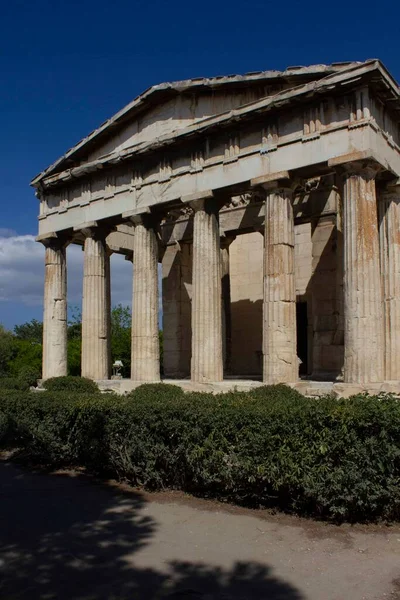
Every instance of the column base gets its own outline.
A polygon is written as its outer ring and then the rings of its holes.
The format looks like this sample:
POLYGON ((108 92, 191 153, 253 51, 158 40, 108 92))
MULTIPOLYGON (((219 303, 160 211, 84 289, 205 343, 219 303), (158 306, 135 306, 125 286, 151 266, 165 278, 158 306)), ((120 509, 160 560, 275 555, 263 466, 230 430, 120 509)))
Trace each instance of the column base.
POLYGON ((387 393, 400 394, 400 381, 385 381, 387 382, 358 384, 356 383, 348 383, 342 382, 333 384, 333 392, 337 397, 348 398, 354 395, 367 393, 370 395, 376 395, 380 393, 387 393))
MULTIPOLYGON (((119 380, 97 380, 96 382, 101 391, 115 391, 116 393, 123 394, 130 392, 146 383, 175 385, 187 392, 204 392, 214 394, 232 392, 236 391, 241 392, 248 392, 254 389, 264 386, 266 384, 259 381, 242 379, 232 379, 219 382, 213 382, 205 383, 193 382, 187 378, 183 379, 175 379, 163 378, 162 380, 143 382, 124 378, 119 380)), ((296 390, 303 395, 310 398, 332 395, 337 398, 348 398, 354 395, 368 393, 371 395, 376 395, 380 393, 392 393, 400 396, 400 381, 383 382, 378 384, 362 385, 326 382, 301 381, 291 384, 284 384, 296 390)))

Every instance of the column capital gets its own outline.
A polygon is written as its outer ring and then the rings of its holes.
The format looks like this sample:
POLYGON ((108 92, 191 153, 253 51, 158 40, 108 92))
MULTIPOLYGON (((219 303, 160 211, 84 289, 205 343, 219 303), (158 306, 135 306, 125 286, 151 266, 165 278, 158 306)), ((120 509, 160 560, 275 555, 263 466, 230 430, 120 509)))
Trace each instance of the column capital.
POLYGON ((334 167, 337 171, 337 172, 347 178, 351 176, 359 175, 368 180, 374 179, 379 172, 384 170, 384 167, 372 151, 363 151, 361 152, 355 152, 339 156, 328 160, 328 167, 334 167))
POLYGON ((229 247, 236 238, 236 235, 227 235, 223 232, 220 232, 220 248, 223 249, 228 249, 229 247))
POLYGON ((270 193, 276 189, 287 189, 291 191, 294 191, 298 184, 298 181, 292 177, 289 171, 282 171, 278 172, 271 173, 252 179, 250 182, 251 187, 258 187, 264 190, 265 192, 270 193))
POLYGON ((195 212, 201 211, 205 211, 209 213, 218 212, 222 206, 221 202, 223 201, 217 199, 214 194, 213 190, 208 190, 196 193, 184 196, 181 197, 181 201, 184 205, 188 205, 195 212))
POLYGON ((149 207, 145 207, 147 208, 136 209, 122 213, 122 218, 131 221, 134 226, 141 225, 147 228, 155 228, 157 224, 157 220, 155 216, 149 207))
POLYGON ((35 239, 36 242, 40 242, 47 248, 51 248, 55 250, 59 250, 67 247, 72 241, 71 237, 66 234, 65 235, 54 232, 50 232, 50 233, 38 235, 35 239))
POLYGON ((350 177, 359 176, 368 181, 375 180, 376 176, 382 169, 382 167, 376 163, 371 161, 365 161, 359 162, 354 162, 345 163, 341 166, 342 176, 346 179, 350 177))
POLYGON ((92 238, 96 240, 104 240, 111 232, 115 230, 115 226, 108 226, 104 224, 100 223, 96 221, 90 221, 77 226, 73 229, 75 233, 80 233, 86 238, 92 238))
POLYGON ((381 188, 381 194, 380 192, 379 196, 384 196, 387 200, 387 198, 391 198, 395 199, 400 197, 400 179, 398 179, 388 183, 387 184, 382 190, 381 188))
POLYGON ((130 254, 125 256, 125 260, 129 262, 133 263, 133 250, 131 254, 130 252, 130 254))

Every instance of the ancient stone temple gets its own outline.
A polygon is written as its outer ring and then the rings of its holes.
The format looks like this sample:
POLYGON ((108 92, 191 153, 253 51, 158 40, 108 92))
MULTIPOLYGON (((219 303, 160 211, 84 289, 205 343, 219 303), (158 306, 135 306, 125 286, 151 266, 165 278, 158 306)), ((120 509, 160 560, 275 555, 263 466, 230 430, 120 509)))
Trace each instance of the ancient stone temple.
POLYGON ((82 326, 82 375, 98 380, 110 378, 110 253, 123 252, 133 263, 132 332, 132 381, 155 381, 160 379, 158 304, 159 290, 158 264, 162 262, 162 287, 165 378, 190 378, 194 382, 221 382, 225 376, 262 378, 265 383, 295 383, 301 376, 316 380, 339 381, 366 388, 400 383, 400 91, 396 82, 378 60, 287 68, 289 69, 161 84, 150 88, 75 146, 32 181, 40 202, 38 241, 45 245, 44 336, 43 378, 66 374, 67 321, 66 246, 73 243, 84 247, 82 326))

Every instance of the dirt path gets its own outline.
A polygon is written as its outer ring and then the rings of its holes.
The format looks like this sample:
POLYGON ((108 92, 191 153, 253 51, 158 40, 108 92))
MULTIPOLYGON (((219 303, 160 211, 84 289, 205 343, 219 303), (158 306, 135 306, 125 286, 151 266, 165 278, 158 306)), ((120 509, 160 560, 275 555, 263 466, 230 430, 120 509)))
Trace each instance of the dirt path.
POLYGON ((228 600, 369 600, 400 599, 400 586, 395 582, 400 576, 400 527, 338 527, 282 516, 224 506, 215 502, 199 501, 180 494, 142 494, 125 486, 100 485, 77 473, 42 475, 23 471, 8 463, 0 462, 0 600, 65 600, 155 600, 163 598, 177 599, 228 600))

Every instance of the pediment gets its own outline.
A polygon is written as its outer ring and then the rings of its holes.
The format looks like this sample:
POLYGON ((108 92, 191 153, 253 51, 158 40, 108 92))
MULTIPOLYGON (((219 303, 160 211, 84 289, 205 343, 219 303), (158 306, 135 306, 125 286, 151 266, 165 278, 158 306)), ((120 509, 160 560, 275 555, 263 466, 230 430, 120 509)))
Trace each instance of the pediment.
POLYGON ((32 185, 37 186, 43 178, 99 158, 144 142, 148 142, 180 130, 203 120, 245 105, 308 82, 316 80, 352 67, 360 63, 339 63, 331 65, 315 65, 308 67, 292 67, 283 72, 267 71, 207 79, 202 78, 157 85, 146 91, 81 141, 58 160, 32 180, 32 185))
POLYGON ((164 135, 178 131, 203 120, 255 101, 283 90, 282 84, 273 87, 269 86, 225 91, 212 91, 208 93, 198 94, 191 93, 181 94, 154 106, 146 110, 135 118, 116 134, 94 149, 86 157, 88 161, 94 160, 111 153, 125 149, 143 142, 154 140, 164 135))

